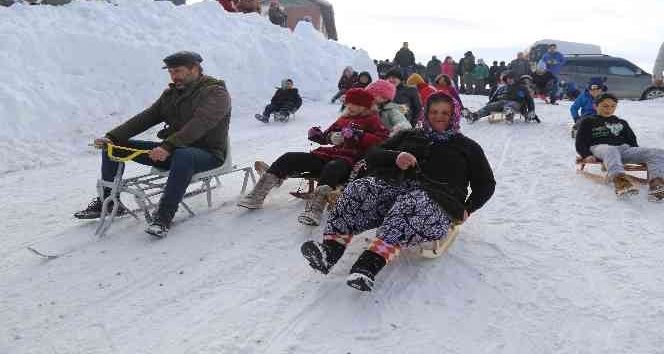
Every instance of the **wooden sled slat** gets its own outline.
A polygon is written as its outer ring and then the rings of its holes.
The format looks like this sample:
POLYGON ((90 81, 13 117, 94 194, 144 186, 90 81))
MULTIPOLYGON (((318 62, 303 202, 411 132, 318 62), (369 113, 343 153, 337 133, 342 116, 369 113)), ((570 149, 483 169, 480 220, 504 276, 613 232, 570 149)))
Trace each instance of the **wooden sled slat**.
MULTIPOLYGON (((589 162, 583 162, 577 157, 576 163, 578 167, 576 171, 577 173, 589 178, 599 183, 610 183, 605 165, 601 161, 588 163, 589 162), (601 173, 591 172, 585 169, 586 165, 599 165, 601 169, 601 173)), ((625 174, 628 180, 634 184, 648 184, 649 179, 647 165, 645 164, 624 164, 624 170, 627 172, 646 172, 646 179, 629 173, 625 174)))
POLYGON ((422 257, 431 259, 438 258, 448 250, 455 240, 459 232, 460 226, 458 225, 452 225, 450 230, 447 236, 444 240, 438 240, 430 243, 431 247, 422 247, 419 252, 422 257))

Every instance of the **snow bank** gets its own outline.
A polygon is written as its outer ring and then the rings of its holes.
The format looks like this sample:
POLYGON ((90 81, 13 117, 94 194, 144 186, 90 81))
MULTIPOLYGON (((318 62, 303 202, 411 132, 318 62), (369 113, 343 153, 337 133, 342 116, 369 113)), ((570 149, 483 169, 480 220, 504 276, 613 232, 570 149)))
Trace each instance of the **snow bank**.
POLYGON ((0 83, 0 174, 60 162, 75 154, 82 154, 90 139, 133 115, 152 102, 166 86, 169 78, 161 68, 161 58, 178 50, 193 50, 202 54, 206 73, 225 80, 231 93, 234 109, 263 105, 283 78, 292 77, 304 97, 313 100, 322 99, 335 89, 339 73, 348 65, 375 73, 375 69, 366 51, 354 51, 335 42, 327 40, 309 24, 303 23, 294 32, 272 25, 266 18, 253 14, 229 14, 217 3, 212 1, 177 7, 168 2, 157 2, 149 0, 118 0, 116 5, 103 2, 78 1, 64 6, 24 6, 0 7, 0 83))

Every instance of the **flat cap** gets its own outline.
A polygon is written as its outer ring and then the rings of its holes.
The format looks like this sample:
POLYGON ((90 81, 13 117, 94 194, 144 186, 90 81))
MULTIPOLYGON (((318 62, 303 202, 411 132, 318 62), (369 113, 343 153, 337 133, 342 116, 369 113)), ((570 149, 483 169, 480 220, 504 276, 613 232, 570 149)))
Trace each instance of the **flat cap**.
POLYGON ((203 60, 201 56, 198 53, 189 51, 181 51, 170 55, 163 59, 164 65, 163 69, 171 68, 181 66, 188 66, 194 64, 200 64, 203 60))

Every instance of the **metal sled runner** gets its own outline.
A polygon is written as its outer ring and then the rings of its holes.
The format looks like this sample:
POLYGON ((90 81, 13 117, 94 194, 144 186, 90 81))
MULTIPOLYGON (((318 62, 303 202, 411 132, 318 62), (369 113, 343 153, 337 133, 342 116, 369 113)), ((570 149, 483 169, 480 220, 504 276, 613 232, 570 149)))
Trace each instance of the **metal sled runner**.
MULTIPOLYGON (((99 179, 97 185, 99 195, 103 196, 104 188, 111 188, 111 193, 103 201, 99 224, 94 234, 102 238, 110 227, 116 216, 121 203, 120 196, 124 192, 133 195, 139 209, 132 210, 125 208, 134 218, 138 219, 137 213, 142 212, 147 223, 151 222, 150 210, 156 208, 158 204, 157 198, 162 194, 169 174, 169 170, 161 170, 153 167, 149 173, 130 178, 122 179, 125 168, 125 162, 131 161, 139 155, 149 153, 149 150, 140 150, 107 144, 106 149, 107 156, 112 160, 119 163, 118 169, 112 182, 99 179), (114 150, 120 150, 131 153, 125 157, 118 157, 114 155, 114 150), (112 201, 112 208, 108 208, 112 201)), ((189 206, 185 203, 184 199, 206 193, 208 207, 212 207, 212 190, 221 187, 220 176, 238 172, 244 172, 244 178, 241 193, 245 192, 250 177, 254 185, 256 181, 251 167, 239 168, 232 163, 230 147, 228 143, 226 158, 223 164, 219 167, 211 170, 198 173, 193 175, 190 185, 200 182, 200 187, 185 193, 181 204, 191 217, 195 215, 189 206)))

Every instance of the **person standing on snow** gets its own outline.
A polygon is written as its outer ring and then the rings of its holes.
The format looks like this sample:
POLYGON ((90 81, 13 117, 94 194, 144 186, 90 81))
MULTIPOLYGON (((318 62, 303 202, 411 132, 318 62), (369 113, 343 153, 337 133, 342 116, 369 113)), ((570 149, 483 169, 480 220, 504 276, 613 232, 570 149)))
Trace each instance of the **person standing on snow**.
POLYGON ((396 54, 393 62, 401 71, 401 77, 407 77, 416 71, 416 67, 415 69, 416 62, 414 54, 409 48, 408 42, 403 42, 403 46, 396 54))
POLYGON ((597 114, 594 100, 601 94, 607 91, 608 87, 604 84, 604 80, 598 77, 594 77, 589 80, 587 88, 582 94, 578 96, 570 108, 571 115, 574 122, 574 125, 572 129, 572 137, 575 137, 581 121, 584 117, 597 114))
POLYGON ((264 200, 272 188, 277 186, 294 173, 301 173, 308 172, 319 176, 318 185, 311 199, 307 201, 304 212, 297 218, 299 222, 308 225, 318 226, 329 196, 333 190, 347 181, 354 165, 366 152, 370 147, 383 141, 390 134, 381 122, 376 112, 372 110, 374 96, 362 89, 357 88, 346 91, 346 109, 340 118, 323 132, 319 127, 314 127, 309 130, 309 140, 322 145, 311 152, 288 152, 278 158, 261 177, 251 192, 241 198, 237 205, 250 209, 262 208, 264 200))
POLYGON ((268 14, 269 19, 272 23, 281 27, 287 27, 287 15, 281 8, 278 0, 272 0, 269 7, 268 14))
POLYGON ((460 133, 460 108, 450 96, 439 92, 430 96, 425 109, 425 123, 423 128, 401 131, 370 151, 366 158, 370 176, 353 181, 346 187, 330 212, 321 242, 307 241, 301 245, 301 252, 311 268, 325 274, 339 261, 354 236, 368 230, 378 228, 376 238, 354 263, 346 281, 347 285, 362 291, 372 291, 377 275, 387 264, 398 256, 402 248, 417 246, 422 243, 446 238, 453 224, 463 223, 490 199, 495 189, 495 181, 491 167, 481 147, 474 141, 460 133), (468 195, 468 187, 473 191, 468 195))
POLYGON ((270 102, 265 108, 263 114, 256 114, 255 118, 265 123, 269 123, 270 114, 275 113, 274 121, 282 121, 287 120, 289 116, 297 111, 302 106, 302 99, 299 94, 298 89, 293 87, 293 81, 290 79, 286 79, 281 82, 281 87, 277 89, 270 102))
POLYGON ((649 180, 649 201, 664 201, 664 149, 638 147, 637 138, 627 122, 614 115, 618 101, 617 97, 607 92, 598 96, 595 102, 597 114, 592 116, 588 116, 581 121, 576 139, 576 150, 580 157, 579 162, 591 163, 601 161, 607 168, 608 176, 614 184, 617 197, 635 195, 639 193, 638 187, 632 184, 625 174, 624 163, 638 164, 643 163, 647 164, 649 180))
POLYGON ((561 53, 557 51, 557 44, 550 44, 548 47, 547 53, 545 53, 538 64, 538 68, 541 63, 545 64, 546 69, 552 73, 554 77, 554 80, 551 86, 551 90, 550 95, 552 98, 550 102, 552 104, 557 104, 559 80, 560 72, 562 68, 566 61, 564 57, 561 53))
POLYGON ((433 83, 435 79, 441 72, 441 67, 442 63, 436 56, 432 56, 432 59, 427 63, 426 72, 426 76, 429 83, 433 83))
POLYGON ((455 87, 458 87, 457 78, 457 62, 456 64, 451 56, 447 56, 444 61, 441 65, 441 74, 447 75, 450 79, 455 87))
POLYGON ((530 64, 528 60, 525 57, 523 52, 519 52, 516 59, 512 60, 509 64, 507 68, 514 73, 517 77, 521 77, 524 75, 532 75, 530 64))
POLYGON ((404 85, 400 70, 398 68, 394 68, 387 73, 386 80, 390 82, 395 86, 397 91, 393 102, 404 107, 403 111, 412 126, 415 126, 419 117, 422 105, 419 97, 418 90, 414 87, 404 85))
POLYGON ((471 73, 472 80, 470 86, 473 87, 473 94, 486 94, 486 83, 489 76, 489 67, 484 63, 483 59, 478 59, 477 66, 476 64, 471 73))
POLYGON ((659 52, 655 61, 653 72, 653 84, 656 86, 664 86, 663 80, 664 76, 663 71, 664 73, 664 41, 660 47, 659 52))
MULTIPOLYGON (((175 53, 163 59, 172 81, 157 101, 144 111, 94 141, 96 146, 103 147, 110 143, 137 149, 150 150, 149 154, 136 157, 134 161, 143 164, 169 170, 167 183, 151 222, 145 232, 161 238, 167 235, 174 215, 194 174, 220 167, 226 158, 229 126, 231 114, 231 100, 223 81, 204 75, 201 63, 203 59, 198 53, 184 51, 175 53), (156 135, 163 140, 159 142, 130 139, 161 123, 167 126, 156 135)), ((102 195, 94 199, 87 208, 74 214, 77 219, 95 219, 100 217, 103 200, 111 195, 111 188, 104 188, 102 195)), ((101 179, 112 183, 120 163, 112 161, 104 150, 102 156, 101 179)), ((121 206, 117 214, 123 214, 127 211, 121 206)))
POLYGON ((474 78, 472 74, 473 70, 475 67, 475 57, 471 51, 467 51, 464 55, 463 59, 459 63, 459 70, 458 70, 461 80, 460 91, 463 93, 470 94, 473 90, 473 84, 474 78))

